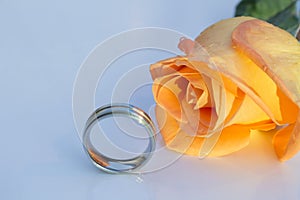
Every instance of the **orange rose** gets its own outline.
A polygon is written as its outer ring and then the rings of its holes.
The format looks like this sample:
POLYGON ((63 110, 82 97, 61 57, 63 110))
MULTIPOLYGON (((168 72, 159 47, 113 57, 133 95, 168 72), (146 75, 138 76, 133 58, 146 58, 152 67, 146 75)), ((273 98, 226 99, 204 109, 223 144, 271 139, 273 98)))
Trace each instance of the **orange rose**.
POLYGON ((297 40, 287 32, 263 21, 249 17, 237 17, 218 22, 204 31, 193 41, 185 39, 180 42, 179 48, 186 52, 188 56, 180 56, 161 61, 152 65, 150 71, 154 81, 153 88, 154 99, 157 103, 156 114, 159 127, 166 144, 169 148, 182 153, 199 156, 222 156, 236 151, 244 147, 249 143, 251 130, 269 130, 277 128, 277 132, 273 137, 273 145, 278 158, 282 161, 289 159, 300 150, 300 117, 299 113, 300 101, 300 46, 297 40))

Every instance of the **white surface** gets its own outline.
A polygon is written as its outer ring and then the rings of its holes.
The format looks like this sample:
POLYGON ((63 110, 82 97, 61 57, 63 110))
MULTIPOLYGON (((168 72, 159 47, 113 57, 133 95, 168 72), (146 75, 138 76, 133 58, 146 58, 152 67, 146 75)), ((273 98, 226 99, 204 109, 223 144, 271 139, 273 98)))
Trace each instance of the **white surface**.
POLYGON ((184 3, 171 1, 130 1, 123 3, 116 1, 32 1, 1 0, 0 5, 0 89, 1 93, 0 108, 1 129, 0 152, 0 199, 159 199, 300 199, 300 155, 285 163, 278 162, 268 141, 269 136, 262 136, 250 144, 248 148, 225 158, 199 160, 191 157, 183 157, 175 163, 164 169, 153 173, 142 175, 143 182, 138 181, 135 175, 110 175, 100 172, 90 163, 83 150, 73 122, 72 109, 72 89, 77 71, 86 56, 97 44, 114 34, 133 28, 151 26, 170 28, 194 37, 207 26, 221 19, 233 16, 234 7, 239 0, 221 1, 215 0, 184 3))

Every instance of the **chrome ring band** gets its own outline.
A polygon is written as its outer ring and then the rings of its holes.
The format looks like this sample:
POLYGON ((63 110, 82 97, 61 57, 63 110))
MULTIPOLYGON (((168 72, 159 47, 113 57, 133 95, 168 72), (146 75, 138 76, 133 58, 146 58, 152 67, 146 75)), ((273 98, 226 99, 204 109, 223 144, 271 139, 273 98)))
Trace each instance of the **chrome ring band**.
POLYGON ((91 114, 86 123, 83 134, 83 145, 85 150, 88 154, 93 163, 100 169, 106 172, 111 173, 133 172, 145 164, 147 160, 151 157, 152 153, 155 149, 155 128, 153 123, 150 117, 142 110, 129 104, 109 104, 101 107, 91 114), (120 116, 130 118, 136 122, 141 125, 146 129, 149 136, 149 142, 147 147, 143 153, 138 156, 128 159, 117 159, 111 158, 106 156, 100 152, 93 146, 90 135, 93 126, 98 122, 103 119, 115 116, 120 116))

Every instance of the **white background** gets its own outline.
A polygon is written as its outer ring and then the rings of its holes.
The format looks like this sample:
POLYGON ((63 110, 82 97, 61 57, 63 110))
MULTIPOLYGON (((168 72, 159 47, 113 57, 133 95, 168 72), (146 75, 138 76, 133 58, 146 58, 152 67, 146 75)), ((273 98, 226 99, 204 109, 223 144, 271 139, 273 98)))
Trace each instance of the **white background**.
POLYGON ((241 151, 226 157, 201 160, 191 157, 184 157, 165 169, 142 176, 143 181, 138 181, 135 175, 109 175, 98 170, 92 165, 83 151, 73 120, 72 111, 72 92, 76 74, 81 64, 90 51, 98 44, 110 36, 129 29, 152 26, 173 29, 195 38, 204 28, 221 19, 232 17, 238 0, 219 0, 178 2, 170 1, 75 1, 71 0, 33 1, 0 0, 0 116, 1 124, 0 155, 0 199, 145 199, 300 199, 300 155, 285 163, 278 163, 267 135, 253 135, 253 140, 249 146, 241 151))

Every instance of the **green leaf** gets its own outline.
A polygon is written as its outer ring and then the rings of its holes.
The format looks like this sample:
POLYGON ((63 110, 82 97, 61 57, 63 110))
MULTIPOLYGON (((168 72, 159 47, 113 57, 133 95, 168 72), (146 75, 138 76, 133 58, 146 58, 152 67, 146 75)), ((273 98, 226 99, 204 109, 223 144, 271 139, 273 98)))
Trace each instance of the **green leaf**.
POLYGON ((242 0, 236 7, 235 16, 250 16, 264 20, 269 22, 284 29, 293 34, 295 34, 296 29, 299 25, 299 14, 297 10, 297 0, 242 0))

